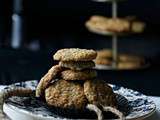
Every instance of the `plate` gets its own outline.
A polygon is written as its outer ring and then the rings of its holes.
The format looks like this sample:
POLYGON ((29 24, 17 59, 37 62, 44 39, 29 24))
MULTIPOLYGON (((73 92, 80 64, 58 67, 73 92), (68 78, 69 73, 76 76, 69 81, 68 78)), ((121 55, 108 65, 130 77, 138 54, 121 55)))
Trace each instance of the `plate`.
MULTIPOLYGON (((151 116, 156 110, 156 106, 155 103, 146 96, 139 92, 129 89, 115 85, 109 84, 113 89, 114 92, 119 95, 118 100, 125 109, 129 111, 126 116, 126 120, 141 119, 151 116)), ((21 120, 44 120, 58 120, 67 119, 57 116, 53 116, 53 113, 44 107, 44 103, 38 103, 38 101, 35 105, 35 103, 28 104, 28 106, 25 105, 20 107, 15 104, 13 104, 7 100, 4 105, 3 108, 4 108, 4 112, 13 120, 17 120, 17 119, 21 118, 21 120), (37 106, 38 104, 38 108, 37 106)), ((4 89, 9 89, 13 86, 28 88, 35 90, 36 87, 38 83, 36 80, 32 80, 34 81, 30 81, 19 83, 17 83, 6 88, 4 89)), ((15 97, 13 97, 9 99, 11 99, 18 103, 18 99, 15 97)), ((28 98, 23 98, 26 99, 28 98)))

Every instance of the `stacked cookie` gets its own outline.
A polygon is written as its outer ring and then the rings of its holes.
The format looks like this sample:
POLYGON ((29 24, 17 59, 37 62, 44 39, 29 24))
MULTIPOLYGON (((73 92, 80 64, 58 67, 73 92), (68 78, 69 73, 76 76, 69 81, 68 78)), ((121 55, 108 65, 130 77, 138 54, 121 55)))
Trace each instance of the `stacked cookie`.
POLYGON ((120 117, 121 118, 123 118, 123 114, 115 108, 117 108, 117 98, 112 89, 106 82, 102 80, 94 79, 97 75, 96 71, 91 68, 95 66, 95 65, 93 61, 92 60, 96 58, 97 54, 97 52, 92 50, 80 49, 76 48, 72 48, 70 49, 64 49, 57 51, 53 57, 54 59, 59 61, 59 65, 54 65, 41 79, 36 89, 36 97, 40 98, 44 98, 47 105, 52 106, 58 108, 58 110, 62 109, 63 110, 77 110, 83 112, 81 113, 86 112, 85 108, 86 109, 93 111, 97 114, 98 118, 98 120, 102 120, 103 116, 102 110, 107 112, 110 111, 114 113, 120 117), (77 80, 81 80, 81 82, 76 82, 77 80), (119 112, 114 112, 117 111, 119 112))
POLYGON ((95 64, 92 60, 96 58, 97 54, 95 51, 91 50, 81 49, 75 48, 71 48, 69 49, 62 49, 56 52, 54 56, 53 57, 54 60, 58 60, 59 62, 59 66, 62 66, 60 67, 65 68, 61 73, 61 78, 65 80, 89 80, 95 78, 97 75, 96 71, 92 69, 95 65, 95 64))

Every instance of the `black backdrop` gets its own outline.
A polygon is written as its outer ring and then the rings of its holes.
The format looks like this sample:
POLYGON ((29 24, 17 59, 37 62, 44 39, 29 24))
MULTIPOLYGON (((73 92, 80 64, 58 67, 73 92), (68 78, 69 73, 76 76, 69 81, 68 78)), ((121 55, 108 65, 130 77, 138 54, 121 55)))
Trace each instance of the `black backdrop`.
MULTIPOLYGON (((94 14, 99 14, 109 16, 111 16, 111 5, 109 4, 96 3, 89 0, 68 0, 70 1, 62 0, 24 0, 24 8, 22 14, 25 23, 25 27, 26 39, 23 41, 27 44, 35 40, 38 40, 41 46, 41 50, 38 52, 28 52, 28 50, 20 50, 6 49, 10 46, 11 16, 13 11, 12 8, 12 0, 1 0, 0 3, 0 64, 0 84, 9 84, 13 82, 22 81, 30 79, 39 79, 49 68, 53 64, 52 55, 56 49, 67 47, 72 47, 91 48, 98 49, 106 47, 111 47, 110 37, 106 37, 97 35, 90 33, 85 29, 84 24, 89 17, 94 14)), ((119 4, 119 16, 137 15, 136 16, 147 23, 147 27, 144 33, 140 35, 132 35, 120 37, 119 44, 119 49, 121 52, 132 53, 144 56, 152 60, 152 66, 146 70, 134 71, 121 71, 117 72, 109 71, 99 71, 100 78, 104 78, 110 82, 125 86, 131 88, 139 90, 149 95, 160 95, 159 90, 159 72, 160 38, 159 34, 160 22, 160 0, 127 0, 119 4)))
MULTIPOLYGON (((53 44, 53 47, 69 47, 71 46, 88 47, 88 46, 95 47, 96 45, 98 48, 102 47, 107 47, 103 44, 109 44, 109 42, 101 41, 98 46, 97 45, 97 39, 104 39, 104 37, 96 36, 98 35, 91 34, 85 29, 84 24, 87 19, 92 15, 97 14, 111 16, 111 4, 96 3, 89 0, 77 0, 79 1, 71 0, 68 1, 64 0, 59 0, 55 1, 51 0, 26 0, 28 1, 23 0, 23 10, 22 14, 24 18, 25 23, 26 37, 26 42, 35 39, 41 40, 42 44, 51 43, 53 44), (81 40, 86 40, 86 46, 83 44, 81 44, 81 40), (88 45, 90 43, 89 39, 93 41, 92 44, 88 45)), ((145 34, 149 40, 152 45, 152 42, 157 44, 156 40, 159 35, 160 19, 160 13, 159 15, 160 7, 160 0, 127 0, 119 3, 119 7, 118 12, 121 17, 130 15, 134 15, 141 20, 145 21, 147 24, 147 28, 145 34), (151 37, 152 38, 148 38, 148 36, 151 37), (155 40, 150 40, 150 39, 154 39, 155 40)), ((1 0, 0 3, 0 36, 3 40, 9 38, 11 26, 11 17, 13 5, 13 0, 1 0)), ((9 46, 9 40, 5 42, 9 46)), ((139 37, 136 38, 139 39, 139 37)), ((109 39, 111 38, 106 38, 109 39)))

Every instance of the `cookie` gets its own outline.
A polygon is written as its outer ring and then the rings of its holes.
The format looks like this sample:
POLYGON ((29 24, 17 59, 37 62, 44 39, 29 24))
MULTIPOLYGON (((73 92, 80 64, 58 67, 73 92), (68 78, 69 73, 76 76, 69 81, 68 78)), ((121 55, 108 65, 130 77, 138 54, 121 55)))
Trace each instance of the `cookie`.
POLYGON ((55 78, 59 75, 57 74, 61 74, 59 73, 63 70, 62 67, 58 66, 60 65, 56 65, 52 67, 48 72, 48 73, 45 74, 41 79, 36 89, 36 97, 38 97, 42 96, 42 95, 44 91, 48 86, 52 80, 57 79, 55 78))
POLYGON ((141 63, 139 62, 119 62, 118 65, 118 69, 131 69, 140 68, 141 67, 141 63))
POLYGON ((95 67, 95 63, 92 61, 84 61, 86 62, 82 61, 76 61, 78 62, 72 61, 60 61, 59 64, 61 67, 70 68, 68 69, 75 70, 81 70, 89 68, 91 68, 95 67))
POLYGON ((132 21, 131 30, 131 31, 135 33, 139 33, 143 32, 145 27, 145 23, 138 21, 134 21, 133 23, 132 21))
POLYGON ((92 30, 93 29, 94 31, 109 32, 117 33, 128 32, 130 31, 130 22, 128 20, 120 18, 106 18, 98 16, 96 17, 94 16, 93 18, 92 16, 90 20, 86 22, 86 27, 92 30))
POLYGON ((87 70, 78 71, 70 70, 66 70, 62 72, 61 73, 61 77, 66 80, 86 80, 95 78, 97 76, 97 72, 96 71, 91 69, 87 69, 87 70))
POLYGON ((101 80, 87 80, 86 82, 85 80, 84 87, 84 92, 89 102, 89 103, 94 104, 99 106, 101 105, 106 106, 117 107, 117 103, 116 96, 113 91, 111 87, 108 84, 101 80))
POLYGON ((108 31, 119 33, 120 32, 129 32, 130 30, 130 25, 128 21, 124 19, 114 18, 116 19, 112 19, 108 20, 108 22, 106 28, 108 31))
POLYGON ((90 17, 90 21, 94 21, 95 22, 99 21, 100 23, 100 21, 103 22, 107 21, 109 18, 102 16, 98 15, 94 15, 90 17))
POLYGON ((143 63, 144 61, 145 60, 141 57, 132 55, 123 54, 120 54, 119 57, 119 61, 124 62, 138 62, 143 63))
POLYGON ((87 101, 85 95, 84 96, 84 91, 83 86, 82 86, 79 84, 78 83, 64 80, 58 80, 58 81, 48 87, 45 91, 45 96, 47 104, 51 106, 62 108, 66 108, 83 109, 86 105, 87 101))
POLYGON ((69 49, 63 49, 59 50, 55 53, 53 57, 55 59, 53 60, 64 61, 90 61, 96 58, 97 54, 96 51, 92 50, 83 49, 75 48, 71 48, 69 49))
POLYGON ((97 55, 96 59, 99 58, 112 58, 112 51, 109 49, 101 49, 103 50, 99 50, 97 51, 97 55))
POLYGON ((113 60, 104 58, 101 58, 94 60, 97 66, 98 65, 112 65, 112 61, 113 60))
POLYGON ((86 22, 85 25, 91 32, 100 33, 104 33, 105 34, 107 30, 106 27, 107 29, 105 21, 92 21, 90 20, 86 22))

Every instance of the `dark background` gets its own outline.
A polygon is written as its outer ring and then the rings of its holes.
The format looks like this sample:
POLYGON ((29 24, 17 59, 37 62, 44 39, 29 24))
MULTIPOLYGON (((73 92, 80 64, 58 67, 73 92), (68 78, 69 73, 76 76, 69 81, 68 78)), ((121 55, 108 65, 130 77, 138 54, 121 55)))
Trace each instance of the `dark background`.
MULTIPOLYGON (((11 23, 12 25, 11 17, 13 13, 13 0, 1 0, 0 3, 0 84, 8 84, 19 81, 23 81, 33 79, 38 79, 51 67, 53 63, 52 56, 56 50, 61 48, 68 47, 93 48, 93 49, 110 48, 111 44, 110 37, 102 36, 89 33, 86 29, 84 25, 85 21, 92 15, 98 14, 99 15, 111 16, 111 6, 109 3, 105 4, 101 3, 96 3, 89 0, 68 0, 70 1, 62 0, 56 0, 58 1, 50 0, 24 0, 23 5, 23 10, 18 14, 23 18, 25 35, 22 45, 20 49, 16 49, 11 48, 10 44, 11 34, 11 23), (29 49, 32 44, 38 44, 39 49, 35 50, 29 49)), ((137 35, 130 35, 124 36, 119 38, 119 51, 125 53, 130 53, 143 56, 147 58, 150 61, 151 65, 149 68, 140 70, 128 71, 99 71, 99 77, 113 83, 137 90, 141 91, 146 94, 151 95, 160 95, 160 76, 159 78, 160 39, 159 31, 160 25, 160 0, 126 0, 126 1, 119 3, 119 7, 118 12, 120 17, 135 15, 139 19, 146 22, 147 27, 143 34, 137 35)))

